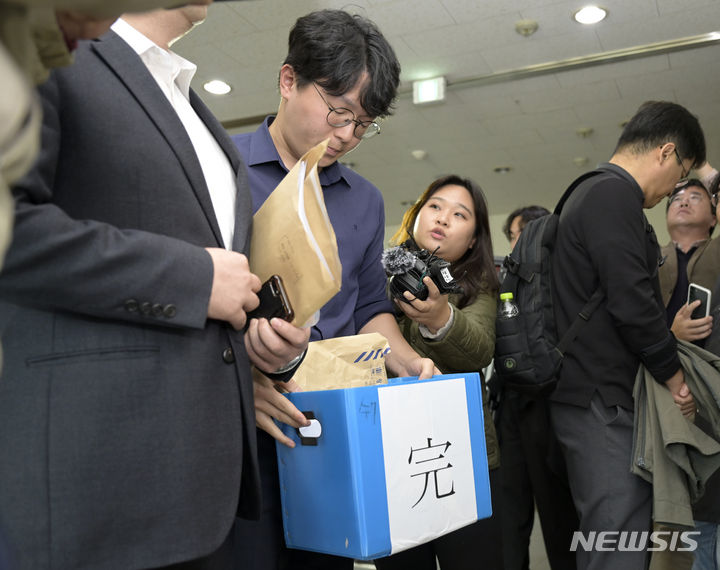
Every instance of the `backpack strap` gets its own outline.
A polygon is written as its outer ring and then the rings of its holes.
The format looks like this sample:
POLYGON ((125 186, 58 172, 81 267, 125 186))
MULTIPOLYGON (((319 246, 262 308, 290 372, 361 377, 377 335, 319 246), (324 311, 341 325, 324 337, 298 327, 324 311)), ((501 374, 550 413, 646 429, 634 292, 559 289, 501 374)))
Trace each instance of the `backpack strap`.
MULTIPOLYGON (((510 253, 504 259, 503 264, 507 271, 506 280, 509 275, 515 276, 516 281, 518 277, 529 283, 533 279, 535 274, 540 272, 541 268, 541 263, 531 263, 527 262, 521 263, 514 259, 510 253)), ((511 284, 515 287, 515 282, 511 284)))
MULTIPOLYGON (((561 354, 565 353, 568 347, 575 339, 604 298, 604 293, 599 286, 590 297, 590 298, 582 308, 558 343, 556 348, 561 354)), ((576 179, 566 190, 556 206, 554 214, 559 215, 563 207, 574 190, 581 184, 588 179, 605 171, 597 168, 596 170, 587 172, 576 179)))
POLYGON ((564 193, 557 204, 554 210, 554 214, 559 215, 563 207, 570 196, 575 189, 582 183, 586 180, 605 171, 600 169, 596 169, 585 173, 579 177, 573 182, 569 186, 564 193))
POLYGON ((596 310, 604 298, 604 294, 601 288, 598 287, 587 302, 579 312, 570 326, 558 343, 557 348, 561 354, 564 354, 568 347, 575 339, 591 317, 592 313, 596 310))

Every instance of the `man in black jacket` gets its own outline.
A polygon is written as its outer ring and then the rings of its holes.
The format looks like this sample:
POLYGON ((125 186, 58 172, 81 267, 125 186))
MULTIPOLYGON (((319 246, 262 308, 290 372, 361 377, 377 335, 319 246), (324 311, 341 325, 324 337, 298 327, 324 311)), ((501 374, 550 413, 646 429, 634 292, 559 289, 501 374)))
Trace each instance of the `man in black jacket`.
MULTIPOLYGON (((667 326, 657 277, 660 254, 656 237, 642 210, 657 205, 691 169, 705 162, 704 134, 696 118, 680 105, 667 102, 645 102, 624 129, 610 162, 600 165, 599 172, 578 187, 562 211, 553 263, 554 295, 559 336, 563 335, 598 285, 606 296, 566 355, 555 392, 551 395, 551 418, 566 459, 573 498, 580 517, 580 530, 585 539, 608 530, 612 540, 623 542, 622 531, 650 531, 652 486, 630 473, 633 427, 633 385, 639 363, 644 363, 658 382, 665 383, 685 415, 693 415, 694 403, 680 369, 675 340, 667 326)), ((642 570, 647 565, 647 552, 622 549, 603 543, 600 549, 577 546, 578 569, 642 570)))

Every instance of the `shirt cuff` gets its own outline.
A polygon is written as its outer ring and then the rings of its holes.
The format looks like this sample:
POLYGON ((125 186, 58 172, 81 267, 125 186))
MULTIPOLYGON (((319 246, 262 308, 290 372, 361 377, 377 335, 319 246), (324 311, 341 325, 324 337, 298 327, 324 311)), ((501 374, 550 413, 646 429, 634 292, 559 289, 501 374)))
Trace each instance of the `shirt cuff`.
POLYGON ((451 327, 454 321, 454 310, 453 305, 449 305, 450 309, 450 316, 447 322, 439 329, 433 334, 424 324, 419 324, 419 330, 423 338, 436 341, 441 340, 444 338, 451 327))

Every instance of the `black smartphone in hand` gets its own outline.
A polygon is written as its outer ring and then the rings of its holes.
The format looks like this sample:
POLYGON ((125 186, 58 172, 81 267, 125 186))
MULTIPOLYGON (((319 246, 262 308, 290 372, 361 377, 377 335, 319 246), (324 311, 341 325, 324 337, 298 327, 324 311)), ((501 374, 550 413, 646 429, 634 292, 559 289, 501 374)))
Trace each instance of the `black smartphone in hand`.
POLYGON ((274 317, 281 318, 289 322, 294 319, 294 313, 280 276, 278 275, 273 275, 263 284, 258 294, 260 302, 257 308, 251 311, 247 315, 247 320, 254 318, 267 318, 268 320, 274 317))
POLYGON ((687 304, 689 304, 696 300, 700 300, 701 304, 693 310, 691 317, 693 319, 697 319, 709 316, 711 297, 711 290, 693 283, 690 283, 688 291, 688 297, 687 304))

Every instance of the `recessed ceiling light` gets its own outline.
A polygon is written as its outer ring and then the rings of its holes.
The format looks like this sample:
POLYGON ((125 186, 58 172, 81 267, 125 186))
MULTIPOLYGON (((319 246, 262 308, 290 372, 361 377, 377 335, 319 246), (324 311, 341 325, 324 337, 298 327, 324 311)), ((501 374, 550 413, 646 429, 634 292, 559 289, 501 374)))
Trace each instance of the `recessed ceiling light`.
POLYGON ((508 166, 498 166, 493 169, 494 172, 500 174, 505 174, 509 173, 512 169, 512 167, 508 166))
POLYGON ((202 87, 208 92, 217 95, 223 95, 229 93, 231 90, 231 86, 225 82, 220 80, 212 80, 205 83, 202 87))
POLYGON ((581 167, 582 167, 586 166, 589 162, 589 158, 584 156, 580 157, 577 157, 573 158, 573 162, 576 166, 581 167))
POLYGON ((533 20, 527 19, 523 19, 525 20, 520 20, 515 23, 515 28, 516 32, 524 37, 528 37, 535 33, 538 30, 539 26, 538 22, 533 20))
POLYGON ((588 25, 597 23, 605 19, 608 14, 608 10, 594 5, 588 5, 577 11, 573 14, 573 18, 579 23, 588 25))

